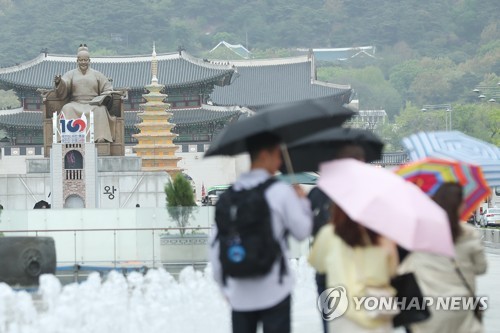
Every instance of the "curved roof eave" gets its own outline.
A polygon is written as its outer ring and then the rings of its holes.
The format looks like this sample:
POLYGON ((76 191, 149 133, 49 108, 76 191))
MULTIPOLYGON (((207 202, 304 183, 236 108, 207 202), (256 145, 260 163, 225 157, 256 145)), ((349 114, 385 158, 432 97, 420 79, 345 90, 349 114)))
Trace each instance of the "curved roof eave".
MULTIPOLYGON (((222 86, 229 84, 235 71, 234 67, 226 62, 217 63, 196 58, 183 51, 181 54, 177 53, 160 54, 155 57, 158 62, 160 83, 169 88, 173 88, 189 86, 196 84, 217 81, 213 83, 222 86)), ((29 89, 43 88, 48 89, 52 88, 52 76, 57 73, 63 73, 76 67, 76 56, 62 55, 48 55, 42 53, 35 59, 18 65, 6 68, 0 68, 0 81, 10 86, 16 86, 29 89)), ((113 78, 113 84, 118 87, 127 87, 132 90, 142 89, 150 82, 152 55, 146 56, 92 57, 91 61, 94 68, 113 78)))
MULTIPOLYGON (((235 116, 246 112, 245 109, 238 106, 215 106, 204 104, 200 107, 167 110, 173 114, 171 118, 171 123, 177 126, 185 126, 209 123, 216 121, 223 121, 235 116)), ((125 113, 125 118, 126 128, 134 128, 135 124, 140 123, 140 118, 136 115, 141 111, 129 111, 125 113)))

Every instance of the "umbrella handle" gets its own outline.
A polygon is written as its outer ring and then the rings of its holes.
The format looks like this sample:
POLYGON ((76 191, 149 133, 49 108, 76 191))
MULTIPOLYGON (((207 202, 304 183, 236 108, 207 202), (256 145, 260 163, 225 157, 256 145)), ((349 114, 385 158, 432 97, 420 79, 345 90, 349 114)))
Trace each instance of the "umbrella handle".
POLYGON ((293 168, 289 154, 287 147, 288 146, 284 143, 283 142, 280 146, 283 157, 283 158, 287 172, 291 175, 290 176, 292 184, 296 184, 296 178, 294 174, 293 168))

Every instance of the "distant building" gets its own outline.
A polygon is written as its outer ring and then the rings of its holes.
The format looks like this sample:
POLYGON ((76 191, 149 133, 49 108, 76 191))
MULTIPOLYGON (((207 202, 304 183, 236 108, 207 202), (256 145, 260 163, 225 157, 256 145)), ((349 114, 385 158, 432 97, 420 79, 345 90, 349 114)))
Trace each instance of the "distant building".
POLYGON ((314 56, 317 61, 338 62, 342 62, 356 59, 357 58, 363 58, 376 59, 375 55, 376 49, 374 46, 364 46, 360 47, 334 48, 316 48, 310 49, 300 48, 296 50, 303 53, 309 52, 313 52, 314 56))
POLYGON ((385 110, 359 110, 357 115, 354 116, 347 124, 352 127, 374 130, 378 125, 385 123, 385 119, 387 118, 387 114, 385 110))
POLYGON ((250 59, 251 57, 251 52, 242 45, 240 44, 230 44, 224 41, 220 41, 211 51, 210 49, 209 53, 214 53, 221 50, 222 49, 228 50, 232 53, 244 59, 250 59))
MULTIPOLYGON (((350 86, 327 83, 317 80, 314 56, 309 55, 287 58, 251 60, 220 61, 195 58, 183 50, 175 53, 157 54, 159 84, 166 86, 161 92, 167 95, 165 102, 171 104, 170 111, 174 114, 170 120, 176 126, 171 130, 178 135, 175 141, 186 152, 193 144, 203 151, 217 133, 227 124, 237 120, 251 110, 257 111, 268 105, 336 94, 346 102, 350 102, 351 92, 350 86)), ((54 74, 63 73, 76 67, 76 55, 53 55, 42 52, 37 58, 13 67, 0 68, 0 85, 15 91, 22 103, 22 108, 16 112, 8 114, 0 113, 0 129, 6 130, 12 146, 23 145, 39 145, 43 143, 41 110, 42 98, 37 89, 52 89, 54 74)), ((136 124, 141 121, 137 116, 143 102, 144 87, 150 83, 152 55, 145 56, 126 56, 92 57, 92 67, 110 77, 115 88, 128 88, 128 95, 124 101, 125 119, 125 144, 135 145, 137 141, 132 135, 138 133, 136 124)))

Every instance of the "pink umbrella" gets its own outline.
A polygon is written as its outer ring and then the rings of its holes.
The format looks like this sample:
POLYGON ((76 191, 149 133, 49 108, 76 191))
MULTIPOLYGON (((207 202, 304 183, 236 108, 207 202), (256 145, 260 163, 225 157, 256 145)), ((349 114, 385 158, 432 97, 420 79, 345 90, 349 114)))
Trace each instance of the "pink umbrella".
POLYGON ((354 221, 392 240, 408 250, 429 252, 454 257, 454 248, 447 216, 444 210, 412 183, 407 182, 401 177, 388 170, 380 168, 352 159, 341 159, 320 164, 320 177, 317 185, 354 221))

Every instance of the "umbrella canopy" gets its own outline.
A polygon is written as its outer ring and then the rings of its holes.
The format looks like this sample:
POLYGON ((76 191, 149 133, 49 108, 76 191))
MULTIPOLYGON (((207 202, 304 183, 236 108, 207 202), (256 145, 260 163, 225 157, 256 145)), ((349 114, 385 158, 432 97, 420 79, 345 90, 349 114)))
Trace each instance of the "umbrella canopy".
POLYGON ((219 155, 235 155, 247 151, 246 139, 252 136, 262 133, 269 132, 279 136, 284 143, 288 143, 310 134, 330 127, 339 126, 353 115, 353 111, 343 106, 344 102, 340 97, 336 95, 326 97, 276 105, 271 106, 259 112, 253 116, 246 118, 230 125, 215 138, 210 147, 205 154, 204 157, 219 155))
POLYGON ((321 164, 318 185, 352 220, 394 241, 407 250, 430 252, 447 256, 454 256, 454 247, 447 216, 445 211, 416 186, 390 171, 351 159, 340 159, 321 164))
MULTIPOLYGON (((348 144, 353 144, 358 145, 364 149, 366 163, 381 159, 381 156, 384 145, 383 141, 371 131, 362 129, 352 128, 342 128, 338 127, 325 130, 311 135, 294 142, 288 145, 288 151, 291 159, 291 163, 295 172, 308 171, 318 171, 320 162, 324 162, 335 158, 339 149, 348 144)), ((282 172, 287 171, 283 168, 282 172)))
POLYGON ((427 157, 432 157, 455 160, 480 166, 482 169, 484 176, 490 187, 500 186, 500 149, 496 146, 457 131, 440 131, 436 132, 421 132, 404 138, 402 142, 409 154, 410 160, 415 161, 427 157))
POLYGON ((470 215, 491 192, 484 178, 480 167, 466 163, 432 158, 426 158, 401 167, 395 172, 407 180, 415 184, 430 196, 433 196, 443 183, 450 182, 462 185, 464 196, 464 209, 460 217, 463 220, 467 220, 470 215))

